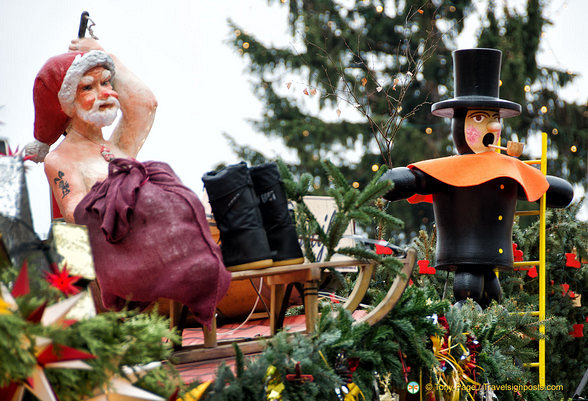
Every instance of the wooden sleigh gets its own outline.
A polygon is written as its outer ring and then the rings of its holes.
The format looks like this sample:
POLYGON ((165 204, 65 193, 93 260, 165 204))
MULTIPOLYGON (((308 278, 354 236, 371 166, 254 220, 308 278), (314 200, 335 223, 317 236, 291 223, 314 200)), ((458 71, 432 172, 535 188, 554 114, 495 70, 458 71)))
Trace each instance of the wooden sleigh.
MULTIPOLYGON (((350 260, 296 264, 255 270, 232 272, 232 281, 248 280, 263 277, 266 285, 270 287, 269 318, 269 336, 275 335, 282 327, 283 315, 289 294, 287 286, 298 283, 303 285, 305 333, 311 333, 314 329, 319 315, 318 306, 319 293, 318 289, 321 273, 324 269, 357 266, 359 270, 354 286, 348 298, 343 304, 343 308, 350 312, 357 310, 369 287, 376 266, 372 261, 350 260)), ((263 348, 262 338, 234 340, 236 339, 218 340, 216 321, 209 329, 203 328, 203 341, 200 345, 184 346, 176 350, 170 360, 175 364, 182 364, 230 357, 234 355, 233 343, 237 341, 242 353, 249 354, 260 352, 263 348)), ((366 323, 372 326, 383 319, 395 306, 408 284, 416 259, 416 250, 409 248, 400 260, 403 267, 390 286, 385 297, 379 304, 356 320, 354 324, 366 323)), ((181 330, 183 318, 179 314, 179 305, 171 305, 170 312, 171 323, 181 330)))
MULTIPOLYGON (((358 274, 351 292, 342 306, 346 310, 352 313, 357 310, 369 287, 376 265, 373 261, 346 259, 335 261, 297 264, 242 271, 232 272, 232 283, 263 278, 265 286, 269 288, 269 303, 268 307, 269 329, 266 336, 257 336, 253 339, 219 339, 217 335, 216 319, 210 328, 200 328, 202 340, 198 345, 178 346, 170 359, 173 364, 180 365, 194 362, 215 360, 234 356, 233 343, 237 342, 243 354, 253 354, 261 351, 264 345, 261 340, 273 336, 284 327, 284 317, 290 295, 290 289, 294 285, 301 287, 304 304, 304 332, 309 333, 313 332, 319 315, 319 284, 323 270, 333 268, 358 267, 358 274)), ((403 267, 390 286, 386 295, 379 304, 356 319, 354 324, 366 323, 372 326, 383 319, 394 307, 407 287, 413 268, 416 263, 416 250, 409 248, 403 254, 397 256, 403 267)), ((186 307, 174 301, 160 300, 165 314, 169 314, 171 326, 182 334, 188 311, 186 307)), ((99 290, 94 281, 90 287, 96 305, 101 305, 99 290)), ((52 212, 55 224, 59 216, 54 214, 60 210, 53 204, 52 212)), ((77 226, 64 224, 69 230, 77 226)), ((234 298, 228 297, 227 302, 234 302, 234 298)), ((57 223, 54 228, 60 228, 57 223)))

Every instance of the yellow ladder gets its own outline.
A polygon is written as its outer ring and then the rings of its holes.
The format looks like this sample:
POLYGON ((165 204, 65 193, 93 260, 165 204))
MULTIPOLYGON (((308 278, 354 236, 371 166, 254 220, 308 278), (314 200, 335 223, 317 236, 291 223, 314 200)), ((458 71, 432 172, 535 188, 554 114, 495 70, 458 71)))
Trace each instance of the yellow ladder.
MULTIPOLYGON (((546 194, 543 194, 540 200, 539 210, 529 211, 516 211, 515 215, 523 216, 534 215, 539 215, 539 260, 535 261, 530 261, 514 262, 514 267, 533 266, 539 266, 538 276, 539 284, 539 310, 530 313, 534 316, 538 316, 540 322, 545 321, 546 317, 546 223, 545 219, 546 209, 546 194)), ((539 361, 524 365, 528 367, 539 367, 539 385, 544 387, 546 383, 546 345, 545 338, 539 338, 539 361)), ((526 164, 539 165, 542 173, 546 175, 547 171, 547 133, 543 131, 541 146, 542 146, 541 159, 524 161, 526 164)), ((541 323, 539 327, 540 334, 545 335, 545 325, 541 323)))

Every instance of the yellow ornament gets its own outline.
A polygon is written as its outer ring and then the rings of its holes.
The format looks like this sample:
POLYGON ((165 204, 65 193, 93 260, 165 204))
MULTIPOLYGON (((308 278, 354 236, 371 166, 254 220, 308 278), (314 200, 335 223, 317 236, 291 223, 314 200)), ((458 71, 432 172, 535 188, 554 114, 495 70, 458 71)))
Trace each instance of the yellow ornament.
POLYGON ((212 382, 212 380, 208 380, 208 381, 202 383, 198 386, 183 396, 183 398, 179 398, 175 401, 196 401, 200 400, 200 399, 207 389, 212 382))
POLYGON ((11 312, 9 308, 10 305, 1 297, 0 298, 0 315, 4 315, 11 314, 11 312))
POLYGON ((264 379, 266 394, 266 401, 282 401, 282 396, 281 394, 285 387, 284 383, 282 381, 277 369, 274 365, 270 365, 267 369, 264 379))
POLYGON ((349 391, 345 396, 344 401, 357 401, 359 400, 358 396, 361 395, 362 399, 365 401, 365 397, 358 386, 354 383, 353 382, 346 385, 349 391))

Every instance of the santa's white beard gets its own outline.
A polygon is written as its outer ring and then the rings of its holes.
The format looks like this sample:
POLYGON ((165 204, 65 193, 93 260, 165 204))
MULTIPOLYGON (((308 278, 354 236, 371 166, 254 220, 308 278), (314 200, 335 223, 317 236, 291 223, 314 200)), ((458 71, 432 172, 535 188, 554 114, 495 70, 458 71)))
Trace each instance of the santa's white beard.
POLYGON ((119 100, 112 96, 103 100, 96 100, 90 110, 84 110, 76 104, 76 110, 79 117, 84 121, 94 125, 100 128, 111 125, 115 121, 120 105, 119 100), (99 108, 104 105, 110 105, 112 106, 102 110, 99 108))

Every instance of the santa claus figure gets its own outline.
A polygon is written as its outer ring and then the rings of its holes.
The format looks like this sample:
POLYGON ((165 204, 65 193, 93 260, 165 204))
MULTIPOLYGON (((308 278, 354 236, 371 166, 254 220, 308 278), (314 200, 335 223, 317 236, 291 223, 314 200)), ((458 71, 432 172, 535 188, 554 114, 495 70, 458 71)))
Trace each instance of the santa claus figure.
POLYGON ((37 161, 44 161, 46 174, 54 196, 66 222, 87 225, 93 254, 97 280, 105 308, 143 307, 160 298, 173 299, 190 308, 200 323, 208 326, 214 317, 217 302, 225 295, 230 281, 230 274, 224 266, 220 249, 211 236, 203 205, 193 191, 185 187, 169 165, 154 161, 140 162, 135 159, 149 133, 154 120, 157 101, 149 88, 124 66, 116 56, 108 53, 93 39, 76 39, 71 42, 69 52, 55 56, 48 60, 37 75, 33 90, 35 113, 34 135, 37 143, 26 152, 37 155, 37 161), (118 121, 109 139, 103 136, 102 129, 118 121), (59 145, 47 154, 48 150, 62 135, 66 135, 59 145))
POLYGON ((517 200, 537 201, 546 192, 547 207, 566 207, 573 199, 573 188, 567 181, 553 176, 545 176, 537 169, 513 157, 495 152, 501 138, 501 119, 520 115, 521 105, 499 98, 499 79, 502 54, 498 49, 478 49, 457 50, 453 53, 455 97, 432 105, 432 114, 441 117, 452 118, 452 134, 458 155, 418 162, 405 167, 391 169, 382 178, 394 182, 394 188, 385 195, 386 200, 407 199, 411 202, 428 201, 433 203, 437 233, 436 268, 455 271, 454 296, 458 302, 470 298, 486 308, 492 300, 501 301, 501 287, 495 272, 513 269, 512 230, 517 200))

